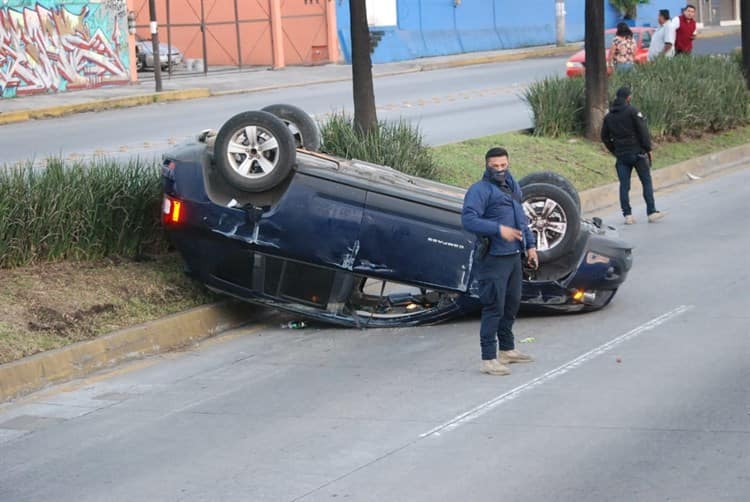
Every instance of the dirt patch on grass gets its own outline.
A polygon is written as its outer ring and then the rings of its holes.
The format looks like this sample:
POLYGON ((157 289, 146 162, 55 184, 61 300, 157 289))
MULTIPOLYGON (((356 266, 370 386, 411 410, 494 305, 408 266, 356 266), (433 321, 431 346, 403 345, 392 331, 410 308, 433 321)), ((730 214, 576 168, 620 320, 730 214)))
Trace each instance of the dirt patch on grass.
POLYGON ((137 261, 115 258, 84 262, 47 263, 11 269, 0 269, 0 363, 12 361, 32 354, 89 339, 120 329, 217 300, 219 299, 182 273, 182 261, 178 255, 168 255, 146 261, 137 261))

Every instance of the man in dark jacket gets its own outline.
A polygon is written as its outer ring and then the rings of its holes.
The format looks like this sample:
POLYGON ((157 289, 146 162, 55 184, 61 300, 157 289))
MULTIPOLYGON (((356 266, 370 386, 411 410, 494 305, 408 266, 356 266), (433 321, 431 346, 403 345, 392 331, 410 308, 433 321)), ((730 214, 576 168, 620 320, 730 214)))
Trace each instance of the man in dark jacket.
POLYGON ((616 169, 620 185, 620 203, 626 225, 635 223, 629 199, 630 182, 633 168, 635 168, 643 188, 643 196, 647 206, 648 222, 654 222, 663 218, 664 214, 656 210, 650 168, 652 156, 651 152, 652 147, 649 133, 644 115, 630 104, 631 94, 629 87, 622 87, 617 90, 616 97, 610 108, 609 113, 605 116, 601 132, 601 140, 610 152, 616 156, 616 169))
POLYGON ((532 361, 531 357, 516 350, 512 330, 514 320, 520 306, 522 279, 522 257, 525 252, 531 267, 537 268, 538 262, 534 234, 530 231, 523 208, 520 188, 509 172, 509 154, 504 148, 491 148, 486 155, 486 167, 483 179, 470 187, 465 196, 462 217, 463 227, 477 236, 478 247, 475 251, 475 268, 479 286, 480 300, 483 304, 480 333, 481 357, 480 371, 493 375, 508 375, 510 371, 506 364, 532 361))

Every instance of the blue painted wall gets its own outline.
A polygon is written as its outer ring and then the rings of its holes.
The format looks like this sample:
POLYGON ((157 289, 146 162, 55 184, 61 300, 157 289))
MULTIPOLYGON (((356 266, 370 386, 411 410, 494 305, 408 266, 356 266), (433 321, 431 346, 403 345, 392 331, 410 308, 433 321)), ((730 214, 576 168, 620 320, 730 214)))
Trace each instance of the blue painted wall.
MULTIPOLYGON (((454 6, 454 0, 397 0, 398 24, 394 26, 370 27, 378 41, 372 56, 373 63, 380 63, 459 53, 554 44, 556 39, 555 30, 555 0, 463 0, 459 6, 454 6)), ((580 0, 566 0, 566 38, 569 43, 583 40, 585 22, 584 2, 580 0)), ((349 1, 337 0, 337 24, 342 53, 347 62, 351 62, 350 24, 349 1)), ((658 9, 669 8, 675 16, 685 0, 659 0, 658 4, 641 6, 638 12, 637 24, 649 23, 655 26, 658 9)), ((618 13, 606 1, 605 22, 606 27, 613 27, 619 19, 618 13)))

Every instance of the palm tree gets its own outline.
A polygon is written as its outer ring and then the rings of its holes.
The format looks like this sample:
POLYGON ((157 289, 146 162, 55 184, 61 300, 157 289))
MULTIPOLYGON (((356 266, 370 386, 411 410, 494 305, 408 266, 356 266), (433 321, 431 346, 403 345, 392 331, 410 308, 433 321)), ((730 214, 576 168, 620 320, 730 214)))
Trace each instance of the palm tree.
POLYGON ((637 16, 637 6, 640 4, 648 4, 650 0, 610 0, 610 4, 619 12, 624 19, 629 19, 634 20, 637 16))

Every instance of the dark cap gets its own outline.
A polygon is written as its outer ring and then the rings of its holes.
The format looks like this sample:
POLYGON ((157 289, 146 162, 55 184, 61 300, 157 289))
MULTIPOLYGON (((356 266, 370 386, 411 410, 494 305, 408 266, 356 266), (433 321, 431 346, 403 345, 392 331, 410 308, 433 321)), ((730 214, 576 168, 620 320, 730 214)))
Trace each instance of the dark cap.
POLYGON ((509 156, 507 150, 503 148, 499 147, 494 147, 487 151, 486 155, 485 156, 485 160, 486 160, 493 157, 503 157, 503 156, 507 157, 509 156))
POLYGON ((621 99, 625 99, 632 95, 629 87, 627 86, 622 86, 617 90, 616 94, 616 98, 621 99))

